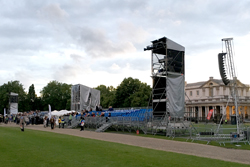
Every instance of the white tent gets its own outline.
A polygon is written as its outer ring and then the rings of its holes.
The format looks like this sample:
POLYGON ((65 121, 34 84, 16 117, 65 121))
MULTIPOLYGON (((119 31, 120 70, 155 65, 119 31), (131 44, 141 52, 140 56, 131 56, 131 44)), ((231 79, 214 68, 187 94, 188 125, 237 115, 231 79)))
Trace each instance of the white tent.
POLYGON ((56 124, 58 124, 58 119, 59 117, 69 113, 75 112, 75 111, 61 110, 59 111, 55 110, 51 112, 51 116, 55 116, 56 118, 56 124))
POLYGON ((66 114, 74 112, 74 111, 63 110, 59 111, 55 110, 51 112, 51 115, 54 115, 60 117, 58 116, 62 116, 66 114))

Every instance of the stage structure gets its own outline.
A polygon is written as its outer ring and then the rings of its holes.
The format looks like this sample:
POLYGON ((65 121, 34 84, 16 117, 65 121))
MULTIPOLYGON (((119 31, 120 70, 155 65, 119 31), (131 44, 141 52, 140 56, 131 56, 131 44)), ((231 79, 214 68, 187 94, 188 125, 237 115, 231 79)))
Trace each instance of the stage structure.
POLYGON ((18 94, 16 93, 11 92, 9 95, 9 110, 8 114, 17 114, 18 112, 18 94))
POLYGON ((97 105, 98 106, 100 103, 100 91, 96 89, 95 89, 79 84, 75 85, 73 85, 71 89, 71 110, 80 111, 85 109, 89 110, 91 107, 94 111, 97 105))
MULTIPOLYGON (((237 128, 237 134, 239 137, 240 133, 240 127, 239 127, 242 122, 240 121, 240 117, 238 108, 238 104, 239 96, 237 86, 237 78, 234 63, 234 59, 233 42, 233 38, 225 38, 221 41, 225 43, 226 52, 223 52, 223 47, 222 49, 222 53, 219 53, 218 56, 218 60, 220 73, 223 83, 230 86, 231 95, 234 102, 235 108, 235 116, 237 128)), ((221 121, 223 119, 222 117, 221 121)))
POLYGON ((184 60, 185 54, 185 48, 179 44, 165 37, 152 41, 151 45, 144 48, 144 51, 151 50, 151 70, 153 83, 152 96, 153 116, 156 117, 167 117, 167 118, 171 117, 180 118, 184 116, 184 108, 185 100, 184 96, 185 92, 184 85, 185 87, 185 64, 184 60))
POLYGON ((223 47, 222 49, 222 53, 219 53, 218 56, 219 69, 222 80, 224 84, 229 86, 230 88, 231 97, 228 98, 227 105, 223 108, 225 109, 230 101, 233 100, 235 109, 235 115, 231 115, 231 121, 234 119, 236 122, 236 128, 229 127, 231 128, 222 127, 221 125, 226 116, 226 111, 224 110, 219 124, 216 128, 206 127, 202 128, 202 131, 199 131, 199 128, 196 128, 196 132, 195 137, 190 137, 194 140, 204 140, 208 142, 215 141, 219 142, 220 146, 221 144, 230 143, 238 143, 243 142, 241 143, 247 144, 247 142, 250 146, 250 128, 246 127, 244 127, 243 123, 240 119, 240 117, 238 107, 239 96, 237 86, 237 78, 234 63, 233 39, 234 38, 225 38, 223 39, 222 40, 222 47, 224 42, 224 44, 226 48, 226 52, 223 52, 223 47))

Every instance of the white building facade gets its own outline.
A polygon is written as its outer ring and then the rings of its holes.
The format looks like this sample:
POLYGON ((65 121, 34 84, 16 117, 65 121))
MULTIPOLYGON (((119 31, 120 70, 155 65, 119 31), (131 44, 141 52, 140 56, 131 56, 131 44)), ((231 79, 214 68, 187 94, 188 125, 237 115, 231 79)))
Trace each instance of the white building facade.
MULTIPOLYGON (((213 114, 211 119, 218 123, 223 113, 227 116, 224 119, 226 119, 230 122, 231 116, 235 115, 235 110, 234 103, 232 99, 230 91, 230 87, 225 85, 220 79, 215 79, 211 76, 208 81, 199 82, 195 83, 185 83, 185 99, 186 109, 185 107, 186 116, 194 120, 202 121, 206 121, 206 118, 208 114, 209 110, 213 109, 213 114)), ((244 119, 248 119, 248 115, 250 115, 250 95, 249 86, 244 84, 237 80, 238 92, 239 94, 238 109, 240 116, 244 119)))

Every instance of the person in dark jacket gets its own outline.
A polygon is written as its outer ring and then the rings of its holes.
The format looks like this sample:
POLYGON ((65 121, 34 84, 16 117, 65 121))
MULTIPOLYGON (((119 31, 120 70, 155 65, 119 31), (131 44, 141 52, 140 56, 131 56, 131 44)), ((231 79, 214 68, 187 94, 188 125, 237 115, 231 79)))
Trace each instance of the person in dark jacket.
POLYGON ((108 112, 109 111, 113 111, 115 110, 111 107, 113 106, 109 106, 108 112))

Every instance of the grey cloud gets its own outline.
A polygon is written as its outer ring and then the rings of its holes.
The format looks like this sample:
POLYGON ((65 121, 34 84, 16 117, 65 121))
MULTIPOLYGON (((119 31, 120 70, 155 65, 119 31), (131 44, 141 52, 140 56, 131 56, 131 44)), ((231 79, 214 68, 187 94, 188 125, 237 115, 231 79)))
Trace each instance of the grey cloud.
POLYGON ((76 62, 80 62, 85 59, 83 58, 85 57, 79 56, 81 55, 71 54, 70 57, 76 62))
POLYGON ((116 42, 113 41, 106 36, 105 32, 101 31, 102 30, 95 29, 83 28, 79 35, 80 35, 79 43, 84 47, 86 52, 91 56, 96 57, 111 57, 115 55, 120 53, 124 53, 135 49, 133 45, 131 43, 125 42, 120 41, 116 42))
POLYGON ((120 40, 127 41, 131 42, 137 49, 142 50, 144 44, 150 40, 149 38, 149 34, 143 27, 139 25, 135 25, 135 24, 129 21, 123 21, 119 23, 118 35, 120 40))
POLYGON ((52 23, 57 22, 64 21, 65 18, 68 17, 68 13, 60 7, 60 4, 56 3, 52 3, 50 4, 46 6, 45 6, 38 11, 38 15, 45 19, 46 20, 52 21, 50 22, 52 23))
POLYGON ((70 82, 70 80, 74 79, 78 75, 84 73, 84 69, 81 68, 81 66, 72 64, 67 63, 69 64, 64 64, 63 66, 59 66, 55 69, 52 70, 54 71, 52 75, 53 79, 60 81, 64 80, 66 82, 70 82))
POLYGON ((112 0, 105 0, 107 1, 103 1, 100 3, 99 4, 100 7, 104 9, 102 10, 109 10, 110 12, 113 11, 118 11, 120 12, 125 10, 132 11, 136 12, 137 11, 135 10, 144 9, 147 4, 147 1, 141 0, 134 1, 132 0, 124 0, 120 1, 112 0))
POLYGON ((69 20, 67 12, 63 9, 57 4, 51 4, 51 5, 44 7, 38 12, 45 21, 48 20, 57 35, 55 36, 60 36, 59 38, 61 43, 63 42, 65 46, 68 46, 72 43, 76 44, 78 47, 83 49, 89 56, 94 57, 111 57, 117 55, 115 54, 123 53, 136 49, 130 42, 113 40, 110 38, 108 36, 104 29, 100 28, 91 27, 84 24, 80 24, 80 26, 76 26, 69 20), (47 15, 46 11, 51 11, 47 15), (59 21, 53 21, 57 19, 58 17, 59 21), (63 34, 63 36, 60 35, 63 34))
POLYGON ((97 63, 95 64, 99 64, 94 66, 96 68, 92 68, 93 71, 105 71, 110 73, 119 72, 121 71, 129 65, 130 69, 133 70, 145 71, 149 69, 150 67, 150 57, 149 57, 144 59, 140 58, 135 58, 131 59, 127 58, 118 58, 107 61, 103 60, 95 62, 97 63), (115 71, 110 67, 114 64, 115 64, 119 66, 121 68, 116 70, 118 71, 115 71))
POLYGON ((38 78, 49 79, 67 80, 78 76, 79 71, 87 73, 90 67, 93 71, 101 71, 114 72, 109 68, 115 63, 123 70, 129 63, 131 69, 143 71, 150 68, 150 58, 146 58, 136 57, 132 59, 120 56, 134 52, 138 53, 153 40, 165 36, 186 47, 186 59, 190 54, 194 55, 212 49, 221 49, 220 39, 226 37, 243 36, 249 33, 250 17, 250 2, 243 1, 237 2, 231 0, 227 1, 201 1, 197 0, 191 1, 181 1, 177 0, 167 1, 159 1, 129 0, 117 1, 113 0, 103 1, 95 0, 82 1, 74 0, 70 1, 66 0, 59 0, 27 1, 23 0, 13 1, 0 1, 1 10, 0 11, 0 18, 1 22, 0 29, 0 48, 1 64, 0 69, 8 69, 9 73, 15 75, 10 77, 10 79, 20 76, 20 79, 25 80, 25 77, 31 77, 32 81, 38 78), (60 53, 61 58, 70 55, 71 59, 68 63, 62 59, 56 63, 46 55, 60 53), (32 56, 38 57, 41 62, 29 61, 32 56), (80 52, 84 53, 81 55, 72 54, 80 52), (13 69, 7 68, 13 64, 13 69), (39 75, 39 71, 45 75, 39 75), (88 62, 89 66, 84 67, 88 62), (27 76, 22 73, 29 73, 27 76), (44 56, 44 60, 39 58, 44 56), (69 49, 72 53, 68 53, 69 49))
POLYGON ((52 70, 52 77, 56 80, 60 80, 58 81, 64 80, 70 82, 71 80, 76 78, 76 77, 89 72, 90 68, 89 69, 90 64, 84 57, 76 54, 71 54, 70 56, 71 60, 66 63, 62 64, 63 65, 57 64, 59 65, 54 65, 53 69, 52 70))
POLYGON ((20 55, 24 55, 29 56, 27 55, 33 54, 39 50, 49 50, 50 46, 48 45, 51 41, 49 36, 50 34, 47 28, 43 26, 41 26, 37 17, 37 6, 31 5, 34 3, 25 3, 25 1, 18 1, 18 3, 14 3, 13 1, 1 1, 0 4, 7 5, 2 3, 7 3, 8 8, 2 8, 0 16, 1 21, 0 30, 0 39, 1 37, 0 46, 0 50, 2 54, 13 54, 12 56, 20 55), (46 40, 46 45, 45 43, 46 40))
POLYGON ((94 18, 101 16, 102 18, 111 14, 113 18, 117 17, 118 15, 122 16, 123 15, 127 12, 133 13, 139 11, 137 10, 143 9, 146 7, 148 2, 143 0, 135 0, 137 1, 129 0, 118 0, 120 1, 112 0, 107 0, 103 1, 97 0, 79 1, 75 0, 75 1, 66 2, 62 7, 66 9, 76 17, 78 18, 79 17, 87 15, 91 18, 96 17, 94 18))
POLYGON ((250 8, 249 3, 236 3, 232 1, 171 1, 167 1, 160 4, 161 6, 157 6, 158 11, 156 10, 148 10, 145 15, 149 23, 152 23, 152 25, 144 24, 144 26, 148 26, 147 30, 153 35, 160 34, 164 35, 173 39, 174 40, 176 39, 182 43, 194 43, 205 42, 210 43, 217 38, 222 38, 229 35, 241 35, 245 34, 249 32, 250 19, 249 14, 250 11, 246 9, 247 7, 250 8))

